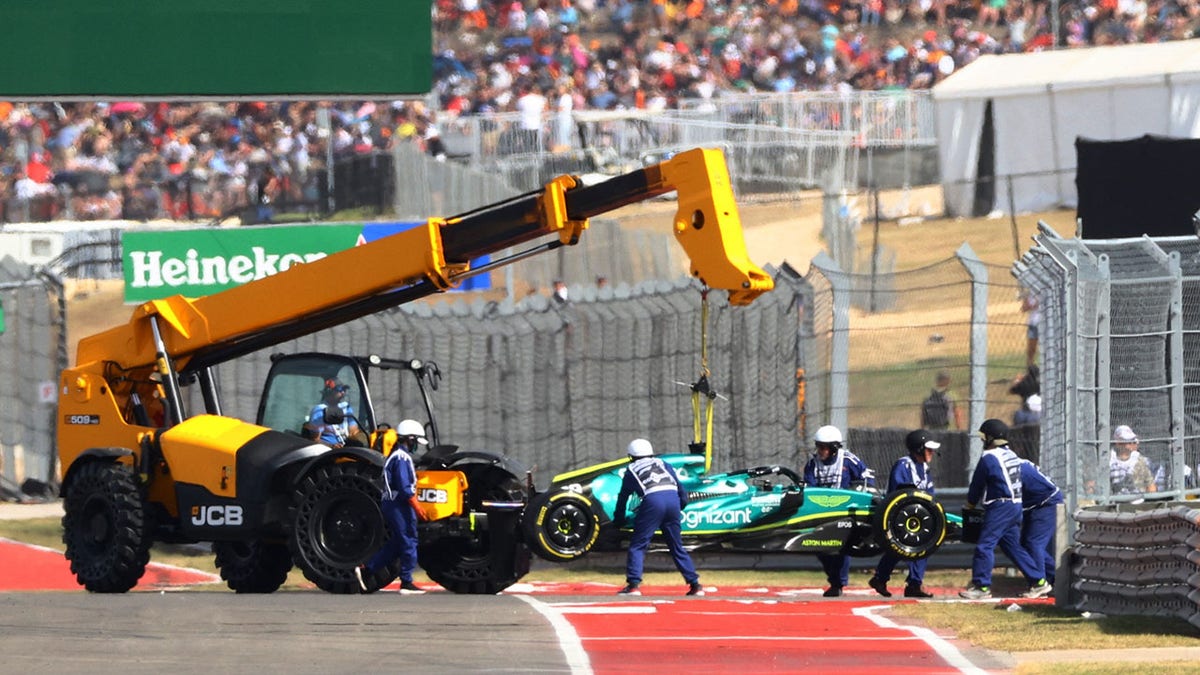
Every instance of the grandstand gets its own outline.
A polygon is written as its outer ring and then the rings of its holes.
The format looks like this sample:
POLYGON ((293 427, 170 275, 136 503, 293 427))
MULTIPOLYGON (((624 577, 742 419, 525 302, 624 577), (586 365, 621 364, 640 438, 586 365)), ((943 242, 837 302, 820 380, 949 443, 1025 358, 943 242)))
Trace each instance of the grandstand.
MULTIPOLYGON (((407 143, 438 159, 468 161, 494 153, 518 158, 507 160, 517 188, 546 171, 604 170, 644 159, 638 149, 669 152, 646 119, 670 111, 688 122, 687 144, 705 140, 703 112, 730 111, 729 100, 752 93, 825 92, 829 94, 927 89, 983 54, 1120 43, 1190 38, 1200 18, 1198 0, 1159 0, 1149 3, 1061 2, 1059 16, 1047 16, 1047 3, 1011 0, 1002 12, 954 0, 905 3, 898 0, 745 3, 696 0, 690 2, 442 0, 434 4, 434 86, 426 100, 305 102, 301 101, 33 103, 0 102, 0 222, 115 219, 268 222, 312 218, 355 207, 389 208, 388 189, 393 174, 376 168, 378 154, 407 143), (625 112, 616 132, 594 116, 603 110, 625 112)), ((861 117, 844 116, 837 122, 827 146, 863 144, 861 117)), ((908 159, 899 183, 935 182, 915 168, 930 161, 908 159)), ((841 108, 805 118, 817 131, 829 131, 841 108)), ((829 159, 798 157, 780 161, 795 169, 822 167, 829 159)), ((905 151, 928 149, 932 136, 918 133, 905 151)), ((751 114, 747 123, 761 126, 766 121, 751 114)), ((921 130, 925 122, 917 118, 907 128, 921 130)), ((867 182, 867 178, 850 173, 849 181, 867 182)), ((804 177, 815 184, 819 169, 804 177)))

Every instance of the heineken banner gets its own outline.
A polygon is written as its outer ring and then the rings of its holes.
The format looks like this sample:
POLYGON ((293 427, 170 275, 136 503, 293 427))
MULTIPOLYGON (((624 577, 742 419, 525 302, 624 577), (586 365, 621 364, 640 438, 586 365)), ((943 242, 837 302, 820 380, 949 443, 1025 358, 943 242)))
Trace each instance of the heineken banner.
MULTIPOLYGON (((178 294, 188 297, 200 297, 281 272, 295 265, 302 264, 410 228, 418 223, 387 223, 249 227, 222 229, 127 231, 122 234, 126 303, 137 303, 178 294)), ((486 275, 473 279, 470 289, 475 290, 488 287, 486 275)))

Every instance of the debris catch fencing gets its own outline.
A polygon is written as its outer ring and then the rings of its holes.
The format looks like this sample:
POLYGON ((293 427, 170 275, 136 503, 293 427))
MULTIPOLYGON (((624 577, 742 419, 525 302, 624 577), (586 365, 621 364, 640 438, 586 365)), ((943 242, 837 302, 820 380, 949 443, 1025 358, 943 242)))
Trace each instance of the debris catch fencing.
POLYGON ((1113 430, 1119 425, 1130 425, 1139 438, 1139 454, 1159 468, 1155 499, 1177 498, 1197 492, 1195 477, 1200 454, 1200 292, 1200 240, 1195 237, 1148 237, 1113 240, 1062 239, 1043 223, 1035 245, 1016 265, 1017 278, 1038 293, 1042 310, 1041 339, 1043 418, 1042 428, 1043 466, 1063 489, 1071 512, 1086 504, 1134 500, 1146 495, 1112 495, 1109 472, 1113 430))
POLYGON ((66 363, 61 283, 53 276, 5 258, 0 261, 0 312, 3 328, 0 332, 0 378, 6 392, 0 398, 0 498, 20 498, 22 494, 41 494, 58 480, 54 440, 57 381, 59 371, 66 363))
POLYGON ((1200 511, 1187 504, 1168 504, 1113 507, 1094 507, 1082 510, 1075 515, 1078 526, 1071 577, 1074 609, 1114 615, 1140 615, 1179 617, 1200 628, 1200 511))
MULTIPOLYGON (((701 374, 701 290, 693 280, 570 287, 571 301, 563 306, 539 294, 516 301, 411 304, 284 344, 270 352, 326 351, 347 354, 421 359, 438 363, 444 378, 434 401, 443 440, 466 449, 500 451, 536 470, 535 478, 542 487, 558 472, 622 457, 630 439, 646 436, 660 452, 686 452, 694 437, 691 388, 701 374)), ((723 292, 709 292, 707 361, 713 388, 722 396, 716 400, 713 444, 716 470, 725 470, 762 464, 802 465, 806 458, 799 426, 796 371, 804 367, 798 316, 807 285, 777 276, 777 288, 746 307, 731 307, 723 292)), ((269 365, 269 353, 260 352, 217 367, 224 414, 253 420, 269 365)), ((379 419, 394 424, 421 411, 416 389, 407 374, 386 371, 372 374, 372 396, 379 419)))

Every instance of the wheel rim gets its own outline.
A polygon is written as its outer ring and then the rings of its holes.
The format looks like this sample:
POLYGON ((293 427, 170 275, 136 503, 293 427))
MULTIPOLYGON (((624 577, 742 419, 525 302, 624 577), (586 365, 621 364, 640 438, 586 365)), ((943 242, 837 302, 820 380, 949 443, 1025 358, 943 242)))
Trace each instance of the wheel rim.
POLYGON ((368 473, 373 470, 358 463, 344 463, 322 468, 307 480, 298 508, 295 533, 291 539, 294 557, 307 578, 323 589, 335 592, 359 592, 353 576, 353 569, 380 548, 386 536, 386 527, 378 502, 379 490, 368 473))
POLYGON ((255 549, 249 542, 234 541, 226 543, 226 552, 231 562, 240 565, 245 565, 252 562, 255 549))
POLYGON ((547 522, 545 527, 547 538, 556 546, 563 549, 575 549, 586 540, 586 534, 589 528, 590 513, 586 513, 577 504, 563 504, 552 511, 547 517, 547 522))
POLYGON ((84 537, 82 542, 87 548, 90 554, 102 553, 107 550, 108 544, 112 541, 115 529, 109 501, 105 498, 97 496, 92 496, 86 502, 83 509, 84 537))
POLYGON ((324 562, 336 566, 353 565, 368 557, 381 543, 376 536, 379 529, 374 527, 369 514, 377 510, 376 504, 358 491, 329 495, 317 506, 312 523, 312 540, 317 542, 317 552, 324 562))
POLYGON ((897 543, 903 546, 916 549, 929 544, 936 538, 935 515, 925 504, 917 502, 904 505, 898 512, 891 532, 897 543))

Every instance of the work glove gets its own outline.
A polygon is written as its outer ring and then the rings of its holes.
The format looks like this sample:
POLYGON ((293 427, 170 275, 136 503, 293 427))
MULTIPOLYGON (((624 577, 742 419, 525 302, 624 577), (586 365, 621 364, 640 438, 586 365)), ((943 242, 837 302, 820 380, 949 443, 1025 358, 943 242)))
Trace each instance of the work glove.
POLYGON ((417 516, 420 521, 428 521, 429 519, 422 506, 414 494, 409 501, 410 504, 413 508, 417 516))

